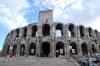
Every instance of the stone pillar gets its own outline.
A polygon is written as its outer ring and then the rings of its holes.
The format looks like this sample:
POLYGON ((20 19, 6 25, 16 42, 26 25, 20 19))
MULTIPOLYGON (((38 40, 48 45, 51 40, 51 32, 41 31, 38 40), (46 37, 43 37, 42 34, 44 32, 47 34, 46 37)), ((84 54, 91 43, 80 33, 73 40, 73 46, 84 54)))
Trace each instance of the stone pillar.
POLYGON ((17 56, 20 56, 20 44, 18 42, 17 47, 17 54, 16 52, 17 56))
POLYGON ((37 42, 36 49, 36 56, 39 57, 40 57, 41 49, 41 45, 40 38, 37 38, 37 42))
POLYGON ((78 35, 77 27, 76 25, 74 29, 75 37, 79 36, 78 35))
POLYGON ((67 57, 67 41, 64 45, 65 57, 66 59, 67 57))
POLYGON ((78 55, 81 56, 82 56, 82 50, 80 40, 78 38, 77 43, 78 41, 77 46, 78 55))
POLYGON ((80 33, 79 26, 77 26, 77 37, 80 38, 80 33))
POLYGON ((67 54, 66 58, 70 58, 70 47, 69 49, 70 44, 70 40, 67 40, 67 44, 66 47, 67 45, 66 51, 67 53, 66 56, 67 54))
POLYGON ((51 48, 51 57, 53 57, 53 59, 56 55, 56 50, 54 41, 52 41, 52 44, 50 50, 51 48))

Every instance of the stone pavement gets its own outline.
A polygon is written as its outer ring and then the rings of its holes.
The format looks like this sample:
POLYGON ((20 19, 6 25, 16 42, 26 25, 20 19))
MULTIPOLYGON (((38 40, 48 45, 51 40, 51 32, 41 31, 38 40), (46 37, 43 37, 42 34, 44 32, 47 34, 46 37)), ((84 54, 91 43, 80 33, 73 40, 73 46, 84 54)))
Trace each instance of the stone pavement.
POLYGON ((35 57, 31 56, 33 57, 13 57, 12 61, 5 62, 5 61, 4 57, 1 61, 0 59, 0 66, 76 66, 74 62, 70 59, 57 58, 53 58, 41 57, 43 58, 39 57, 35 57))

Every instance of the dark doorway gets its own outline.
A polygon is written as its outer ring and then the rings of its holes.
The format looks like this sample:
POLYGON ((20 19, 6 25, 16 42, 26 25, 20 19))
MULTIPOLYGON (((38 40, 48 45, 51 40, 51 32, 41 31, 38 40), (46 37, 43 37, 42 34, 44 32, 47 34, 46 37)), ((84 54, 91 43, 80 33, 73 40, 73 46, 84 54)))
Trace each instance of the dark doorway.
POLYGON ((35 55, 36 53, 36 44, 35 43, 31 43, 29 47, 29 55, 35 55))
POLYGON ((19 37, 19 29, 16 29, 16 37, 19 37))
POLYGON ((15 54, 16 56, 17 49, 17 45, 13 45, 13 52, 12 50, 14 56, 15 54))
POLYGON ((45 24, 42 26, 42 30, 43 36, 50 36, 50 25, 49 24, 45 24))
POLYGON ((81 26, 80 24, 79 28, 80 32, 80 36, 83 37, 84 37, 84 26, 81 26))
POLYGON ((86 43, 84 43, 81 45, 82 53, 83 55, 87 55, 88 53, 88 47, 86 43))
POLYGON ((60 42, 57 42, 56 47, 56 57, 58 57, 60 55, 65 55, 64 48, 64 43, 60 42))
POLYGON ((50 44, 47 42, 43 42, 41 45, 41 57, 48 57, 50 53, 50 44))
POLYGON ((94 44, 92 44, 92 53, 96 53, 96 48, 94 44))
POLYGON ((32 31, 32 37, 36 37, 37 27, 35 24, 34 27, 33 25, 31 29, 32 31))
POLYGON ((75 42, 71 42, 73 43, 70 43, 71 48, 72 47, 70 51, 71 54, 77 54, 77 46, 75 42))
POLYGON ((74 28, 74 24, 70 24, 68 30, 69 28, 69 30, 71 37, 75 37, 74 28))
POLYGON ((9 54, 10 48, 10 46, 9 45, 5 45, 7 46, 7 54, 9 54))
POLYGON ((99 51, 100 49, 100 44, 99 46, 99 51))
POLYGON ((89 27, 88 29, 89 33, 89 36, 92 37, 92 28, 89 27))
POLYGON ((26 38, 27 34, 27 27, 24 27, 23 30, 23 37, 26 38))
POLYGON ((20 47, 20 55, 23 56, 25 55, 25 45, 23 43, 20 47))

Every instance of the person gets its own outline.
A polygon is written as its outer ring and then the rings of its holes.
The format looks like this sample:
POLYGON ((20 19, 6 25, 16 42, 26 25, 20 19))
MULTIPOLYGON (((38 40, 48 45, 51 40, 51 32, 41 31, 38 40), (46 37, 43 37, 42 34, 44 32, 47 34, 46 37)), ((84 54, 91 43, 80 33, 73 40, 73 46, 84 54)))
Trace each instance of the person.
POLYGON ((9 56, 9 60, 12 61, 12 53, 10 51, 9 56))
POLYGON ((7 55, 6 62, 11 61, 12 61, 12 53, 11 52, 7 55))

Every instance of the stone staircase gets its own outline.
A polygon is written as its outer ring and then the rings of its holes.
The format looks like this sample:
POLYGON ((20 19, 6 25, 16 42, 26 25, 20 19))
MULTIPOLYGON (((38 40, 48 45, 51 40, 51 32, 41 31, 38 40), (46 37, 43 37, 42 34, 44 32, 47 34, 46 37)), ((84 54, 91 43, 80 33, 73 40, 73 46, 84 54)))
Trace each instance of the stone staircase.
POLYGON ((5 62, 0 63, 0 66, 78 66, 76 65, 75 64, 71 59, 58 58, 54 58, 42 57, 36 57, 30 56, 32 57, 14 57, 11 62, 9 60, 7 63, 5 62))

